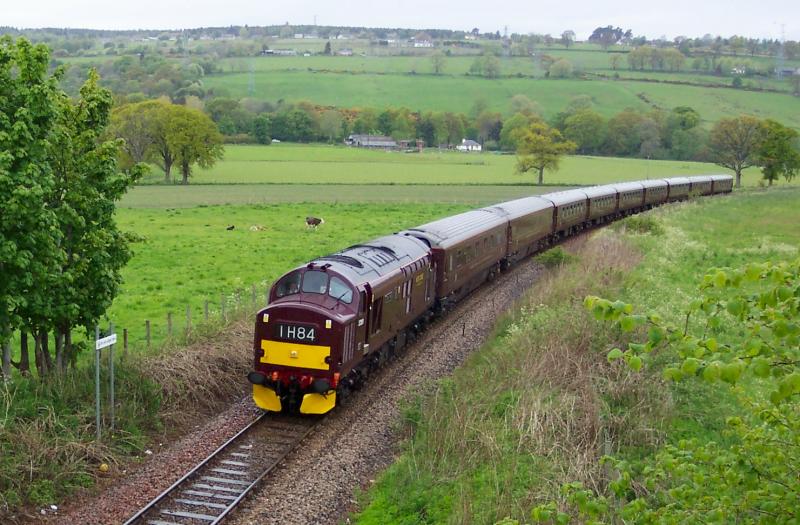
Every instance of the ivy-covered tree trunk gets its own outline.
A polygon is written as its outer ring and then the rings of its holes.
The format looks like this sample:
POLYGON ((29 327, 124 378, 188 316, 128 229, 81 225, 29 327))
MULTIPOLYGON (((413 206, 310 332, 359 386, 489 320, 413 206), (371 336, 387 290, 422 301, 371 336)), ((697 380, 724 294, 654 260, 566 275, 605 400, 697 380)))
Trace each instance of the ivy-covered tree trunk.
POLYGON ((540 167, 538 170, 538 185, 542 185, 543 183, 543 177, 544 167, 540 167))
POLYGON ((182 184, 184 185, 188 185, 189 181, 188 181, 190 174, 190 165, 187 163, 182 163, 181 168, 182 180, 182 184))
POLYGON ((39 378, 43 378, 47 376, 47 369, 46 364, 43 357, 41 346, 41 341, 39 335, 35 331, 32 333, 34 341, 34 358, 38 376, 39 378))
POLYGON ((45 363, 46 369, 48 373, 54 370, 54 365, 52 357, 49 350, 49 331, 46 329, 42 329, 39 336, 41 341, 40 342, 43 358, 45 363))
POLYGON ((28 341, 28 334, 26 330, 21 330, 20 335, 20 359, 17 367, 21 375, 26 376, 30 375, 30 359, 28 341))
POLYGON ((11 344, 10 340, 6 340, 2 345, 2 367, 0 371, 4 381, 8 381, 11 376, 11 344))
POLYGON ((171 158, 168 162, 166 158, 165 158, 164 162, 165 180, 164 178, 165 183, 170 183, 171 181, 171 171, 172 163, 171 158))

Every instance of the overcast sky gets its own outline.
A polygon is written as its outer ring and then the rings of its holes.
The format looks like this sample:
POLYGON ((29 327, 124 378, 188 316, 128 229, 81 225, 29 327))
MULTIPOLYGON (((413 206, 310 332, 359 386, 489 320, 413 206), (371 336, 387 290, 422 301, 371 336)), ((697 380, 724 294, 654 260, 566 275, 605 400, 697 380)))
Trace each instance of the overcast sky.
POLYGON ((729 36, 735 34, 757 37, 780 38, 783 23, 787 39, 800 40, 800 0, 671 0, 657 3, 639 0, 507 0, 498 2, 489 0, 457 0, 449 2, 414 0, 300 0, 281 2, 245 0, 40 0, 0 0, 0 26, 31 27, 72 27, 106 29, 156 29, 238 25, 313 24, 315 15, 317 24, 382 27, 438 28, 491 31, 528 32, 559 34, 566 29, 573 29, 580 40, 586 38, 595 27, 611 24, 651 37, 698 36, 708 33, 729 36))

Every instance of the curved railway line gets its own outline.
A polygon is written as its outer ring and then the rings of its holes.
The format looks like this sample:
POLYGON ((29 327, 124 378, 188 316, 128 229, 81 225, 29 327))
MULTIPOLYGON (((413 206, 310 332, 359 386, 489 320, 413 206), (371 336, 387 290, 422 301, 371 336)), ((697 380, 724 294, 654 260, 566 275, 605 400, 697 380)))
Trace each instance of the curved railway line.
POLYGON ((126 521, 124 525, 213 525, 219 523, 242 501, 244 497, 314 430, 320 418, 298 417, 269 415, 265 413, 255 419, 167 489, 126 521))

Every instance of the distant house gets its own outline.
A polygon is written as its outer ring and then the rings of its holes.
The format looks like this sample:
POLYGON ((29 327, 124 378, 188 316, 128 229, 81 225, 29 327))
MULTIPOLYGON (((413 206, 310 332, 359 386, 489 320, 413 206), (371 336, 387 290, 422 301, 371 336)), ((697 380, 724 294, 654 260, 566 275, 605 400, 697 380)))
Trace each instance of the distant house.
POLYGON ((434 47, 434 42, 430 35, 426 33, 418 33, 413 39, 413 44, 415 48, 430 48, 434 47))
POLYGON ((384 149, 394 149, 398 147, 398 145, 396 141, 390 137, 377 135, 361 134, 352 134, 347 137, 346 144, 356 147, 384 149))
POLYGON ((462 139, 462 143, 456 146, 456 150, 466 152, 476 151, 478 152, 482 151, 482 146, 477 142, 473 140, 469 139, 462 139))
POLYGON ((267 49, 262 51, 262 55, 269 56, 293 56, 297 55, 296 50, 290 49, 267 49))

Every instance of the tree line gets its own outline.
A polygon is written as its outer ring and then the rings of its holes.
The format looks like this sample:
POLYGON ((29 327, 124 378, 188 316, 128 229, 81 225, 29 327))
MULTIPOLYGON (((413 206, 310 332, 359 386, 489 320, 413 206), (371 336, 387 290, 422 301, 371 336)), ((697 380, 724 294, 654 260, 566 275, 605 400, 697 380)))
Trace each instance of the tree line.
MULTIPOLYGON (((800 133, 772 119, 760 120, 751 116, 744 115, 736 118, 723 119, 717 122, 709 134, 706 147, 709 160, 720 166, 735 171, 735 187, 740 187, 743 170, 755 166, 760 166, 763 178, 770 186, 782 176, 788 182, 792 181, 800 171, 800 133)), ((517 171, 523 173, 533 170, 538 171, 538 183, 542 184, 545 170, 557 171, 562 156, 575 152, 586 144, 585 140, 597 140, 593 130, 602 124, 602 116, 579 110, 564 120, 564 134, 560 129, 550 126, 535 115, 520 120, 519 125, 508 133, 509 139, 515 143, 518 157, 517 171)), ((661 130, 671 130, 674 135, 696 128, 700 117, 689 107, 678 107, 664 119, 661 130)), ((642 122, 628 121, 628 117, 647 118, 630 113, 613 124, 624 129, 628 126, 641 126, 642 122)), ((648 137, 639 148, 652 147, 647 145, 647 140, 658 141, 658 130, 646 125, 648 137)))
POLYGON ((29 341, 33 340, 35 366, 40 377, 64 371, 70 363, 74 364, 81 346, 72 342, 73 330, 82 328, 91 333, 119 291, 122 268, 130 258, 129 237, 118 229, 114 217, 115 204, 142 173, 143 167, 137 165, 121 172, 117 163, 119 142, 105 135, 113 102, 110 92, 100 86, 98 74, 91 72, 76 98, 70 98, 57 86, 62 70, 48 73, 49 52, 46 46, 6 36, 0 39, 0 200, 3 204, 0 222, 0 342, 2 346, 2 376, 9 378, 12 364, 24 375, 31 371, 29 341), (20 359, 14 363, 11 358, 10 340, 17 330, 21 335, 20 359), (49 346, 51 333, 55 344, 54 353, 49 346))

